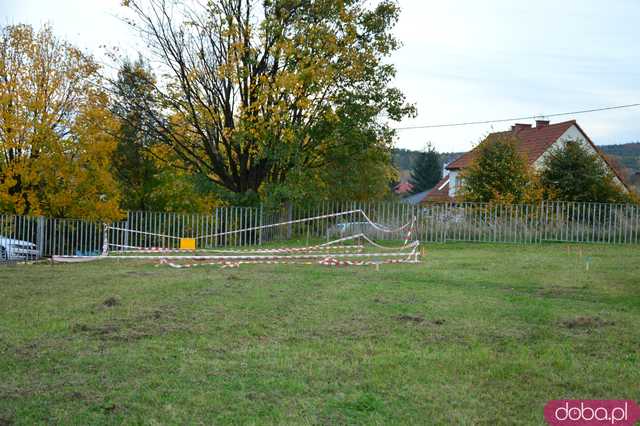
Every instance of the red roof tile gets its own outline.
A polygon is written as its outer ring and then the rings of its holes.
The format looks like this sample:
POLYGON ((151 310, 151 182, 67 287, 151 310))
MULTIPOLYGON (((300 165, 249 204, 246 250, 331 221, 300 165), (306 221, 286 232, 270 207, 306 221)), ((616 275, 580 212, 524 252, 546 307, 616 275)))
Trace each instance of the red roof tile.
POLYGON ((449 196, 449 176, 445 176, 436 184, 434 188, 427 192, 424 197, 419 203, 434 203, 451 202, 452 200, 449 196))
MULTIPOLYGON (((518 142, 517 148, 520 153, 527 158, 530 165, 532 164, 572 126, 576 124, 576 120, 571 120, 566 122, 551 124, 540 127, 534 127, 519 125, 514 130, 510 131, 492 133, 485 140, 496 137, 512 135, 515 136, 518 142)), ((450 170, 462 169, 471 165, 478 155, 477 147, 459 157, 447 166, 446 168, 450 170)))
POLYGON ((394 191, 397 194, 402 194, 410 192, 413 188, 413 184, 409 182, 402 182, 395 186, 394 191))

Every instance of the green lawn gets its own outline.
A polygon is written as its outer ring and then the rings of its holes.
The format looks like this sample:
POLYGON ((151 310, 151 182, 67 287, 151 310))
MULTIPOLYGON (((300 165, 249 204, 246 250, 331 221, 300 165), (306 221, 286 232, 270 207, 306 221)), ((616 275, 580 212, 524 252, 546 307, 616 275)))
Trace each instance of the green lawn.
POLYGON ((75 265, 21 265, 0 267, 0 425, 43 423, 72 424, 302 424, 515 424, 544 424, 543 407, 550 398, 640 399, 640 247, 583 246, 581 258, 577 248, 559 244, 538 246, 449 244, 430 246, 423 265, 383 265, 378 272, 372 267, 334 268, 317 266, 251 265, 222 270, 213 266, 185 270, 117 260, 75 265))

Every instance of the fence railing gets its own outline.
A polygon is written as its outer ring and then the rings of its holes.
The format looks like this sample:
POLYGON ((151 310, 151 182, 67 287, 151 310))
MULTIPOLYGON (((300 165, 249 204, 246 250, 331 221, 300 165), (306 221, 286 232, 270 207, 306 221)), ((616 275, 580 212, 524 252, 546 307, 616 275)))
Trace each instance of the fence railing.
POLYGON ((55 255, 90 255, 99 254, 103 240, 102 232, 103 224, 77 219, 62 219, 41 217, 10 215, 0 215, 0 261, 23 260, 28 260, 55 255))
MULTIPOLYGON (((360 209, 374 222, 390 227, 395 227, 408 222, 412 217, 416 217, 416 234, 422 242, 455 242, 539 243, 547 242, 640 244, 640 206, 629 204, 582 203, 572 202, 543 202, 538 204, 522 205, 510 205, 483 203, 438 204, 426 206, 415 206, 399 203, 327 203, 312 207, 292 207, 290 217, 296 219, 340 211, 360 209)), ((302 224, 293 227, 293 235, 309 234, 321 238, 331 226, 330 221, 308 229, 302 224)), ((397 239, 398 235, 382 234, 378 238, 397 239)), ((350 220, 362 220, 361 216, 355 215, 350 220)))
POLYGON ((107 238, 111 249, 150 248, 154 247, 171 248, 179 248, 180 238, 194 238, 198 240, 198 246, 202 248, 209 247, 234 247, 261 244, 261 235, 254 231, 245 231, 245 229, 259 227, 262 223, 262 209, 250 207, 225 207, 216 209, 210 215, 138 211, 134 212, 128 212, 126 220, 112 224, 108 228, 107 238))
POLYGON ((470 241, 516 243, 566 242, 579 243, 601 243, 634 244, 640 243, 640 207, 636 205, 560 202, 545 202, 535 205, 505 205, 464 203, 456 205, 436 205, 421 209, 419 214, 422 219, 418 221, 422 227, 419 232, 424 241, 470 241))
POLYGON ((264 207, 218 207, 209 214, 185 214, 158 212, 129 212, 125 220, 108 225, 77 219, 63 219, 10 215, 0 215, 0 261, 38 258, 56 255, 93 255, 101 253, 105 240, 110 250, 124 250, 132 248, 179 248, 180 238, 195 238, 198 248, 251 246, 294 238, 331 239, 361 231, 376 239, 403 239, 404 233, 376 232, 376 225, 394 229, 415 219, 414 233, 422 242, 444 242, 455 241, 513 243, 567 242, 576 243, 640 244, 640 205, 560 202, 545 202, 533 205, 506 205, 469 203, 416 206, 394 202, 359 203, 355 202, 326 202, 311 206, 286 205, 272 210, 264 207))

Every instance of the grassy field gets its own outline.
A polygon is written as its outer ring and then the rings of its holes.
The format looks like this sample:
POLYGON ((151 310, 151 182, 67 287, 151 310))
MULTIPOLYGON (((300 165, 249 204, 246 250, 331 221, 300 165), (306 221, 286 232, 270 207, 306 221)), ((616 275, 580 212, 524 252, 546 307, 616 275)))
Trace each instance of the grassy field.
POLYGON ((555 245, 532 246, 451 244, 430 246, 424 264, 332 269, 318 266, 250 265, 231 270, 209 267, 181 270, 116 260, 80 265, 21 265, 0 267, 0 425, 44 423, 73 424, 392 424, 544 424, 543 407, 550 398, 640 399, 640 247, 583 246, 581 257, 577 246, 555 245))

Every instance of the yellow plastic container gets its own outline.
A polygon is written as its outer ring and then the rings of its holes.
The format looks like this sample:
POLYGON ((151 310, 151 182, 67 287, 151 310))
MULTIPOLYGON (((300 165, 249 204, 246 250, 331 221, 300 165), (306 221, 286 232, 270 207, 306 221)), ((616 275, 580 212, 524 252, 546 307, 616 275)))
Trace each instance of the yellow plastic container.
POLYGON ((180 241, 180 249, 183 250, 195 250, 196 248, 196 240, 191 238, 181 238, 180 241))

